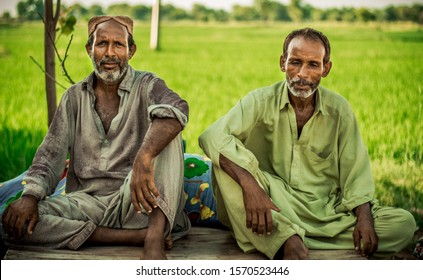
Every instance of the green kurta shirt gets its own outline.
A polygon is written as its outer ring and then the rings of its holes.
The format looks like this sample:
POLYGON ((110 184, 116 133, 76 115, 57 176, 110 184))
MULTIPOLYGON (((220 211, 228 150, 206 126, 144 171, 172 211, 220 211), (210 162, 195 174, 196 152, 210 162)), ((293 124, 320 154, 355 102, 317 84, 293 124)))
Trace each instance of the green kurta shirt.
POLYGON ((342 213, 348 212, 358 206, 373 199, 374 186, 368 154, 360 134, 356 119, 349 104, 345 98, 320 86, 316 92, 316 106, 314 114, 304 127, 299 140, 294 109, 289 102, 287 88, 285 82, 280 82, 273 85, 252 91, 240 101, 224 116, 213 124, 200 138, 200 145, 215 165, 219 165, 219 154, 223 155, 252 174, 255 178, 260 178, 260 170, 285 181, 293 198, 293 208, 306 209, 301 221, 309 225, 332 221, 342 213))

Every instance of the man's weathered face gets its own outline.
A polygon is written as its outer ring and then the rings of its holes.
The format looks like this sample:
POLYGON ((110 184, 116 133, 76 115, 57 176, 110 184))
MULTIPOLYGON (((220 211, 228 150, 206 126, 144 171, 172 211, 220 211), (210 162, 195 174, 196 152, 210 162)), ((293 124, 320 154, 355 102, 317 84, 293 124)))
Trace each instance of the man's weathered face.
POLYGON ((287 50, 287 56, 281 58, 281 67, 282 71, 286 72, 286 78, 289 91, 296 97, 305 98, 309 97, 314 93, 318 86, 322 77, 324 77, 329 73, 330 67, 330 63, 324 64, 323 60, 325 53, 325 49, 322 42, 299 37, 292 39, 287 50))
POLYGON ((98 25, 94 33, 93 43, 91 47, 88 51, 95 69, 96 76, 106 83, 111 84, 119 82, 125 74, 128 67, 128 62, 133 53, 133 52, 129 50, 128 43, 128 32, 124 26, 113 20, 109 20, 98 25))

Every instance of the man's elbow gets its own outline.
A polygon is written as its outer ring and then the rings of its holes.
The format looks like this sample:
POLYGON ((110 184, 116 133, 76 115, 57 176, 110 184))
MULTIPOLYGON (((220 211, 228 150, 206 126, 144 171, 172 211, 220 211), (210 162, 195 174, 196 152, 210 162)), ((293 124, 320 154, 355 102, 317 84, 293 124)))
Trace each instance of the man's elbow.
POLYGON ((206 129, 203 133, 201 133, 198 139, 199 146, 206 152, 205 149, 206 149, 208 145, 207 145, 211 140, 213 134, 212 133, 210 129, 206 129))

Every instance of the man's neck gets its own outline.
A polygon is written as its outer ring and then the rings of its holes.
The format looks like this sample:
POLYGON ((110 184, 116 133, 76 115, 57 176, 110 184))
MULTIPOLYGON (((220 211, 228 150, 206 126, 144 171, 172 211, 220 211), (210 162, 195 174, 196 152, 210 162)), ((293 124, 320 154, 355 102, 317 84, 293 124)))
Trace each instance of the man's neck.
POLYGON ((291 92, 287 95, 289 96, 289 100, 291 104, 294 108, 297 111, 301 112, 307 109, 308 108, 314 108, 315 106, 315 93, 306 98, 302 98, 294 96, 291 92))
POLYGON ((113 95, 117 94, 118 89, 120 84, 122 80, 120 80, 114 83, 109 83, 102 80, 97 77, 95 77, 94 87, 94 91, 96 92, 100 92, 106 95, 113 95))

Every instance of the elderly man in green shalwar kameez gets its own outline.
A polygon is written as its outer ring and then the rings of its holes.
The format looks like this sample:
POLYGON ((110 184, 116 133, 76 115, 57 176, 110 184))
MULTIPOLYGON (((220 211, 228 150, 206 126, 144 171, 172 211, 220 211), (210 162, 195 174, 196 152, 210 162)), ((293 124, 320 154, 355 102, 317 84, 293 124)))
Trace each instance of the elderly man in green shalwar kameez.
POLYGON ((224 116, 207 129, 199 138, 200 146, 212 160, 218 206, 218 219, 231 228, 240 248, 246 252, 258 250, 272 259, 308 259, 308 249, 354 249, 364 257, 387 257, 406 247, 411 240, 416 226, 413 216, 405 210, 378 206, 374 196, 374 186, 368 153, 361 137, 356 119, 349 104, 345 98, 320 86, 320 80, 329 74, 332 64, 330 60, 330 45, 327 37, 318 31, 308 28, 291 32, 285 40, 280 61, 281 70, 286 73, 286 80, 251 92, 224 116))

